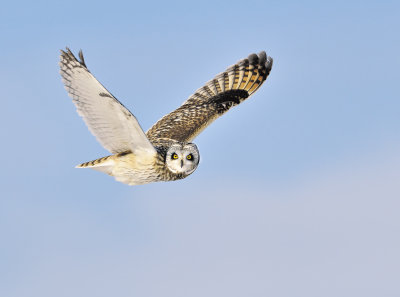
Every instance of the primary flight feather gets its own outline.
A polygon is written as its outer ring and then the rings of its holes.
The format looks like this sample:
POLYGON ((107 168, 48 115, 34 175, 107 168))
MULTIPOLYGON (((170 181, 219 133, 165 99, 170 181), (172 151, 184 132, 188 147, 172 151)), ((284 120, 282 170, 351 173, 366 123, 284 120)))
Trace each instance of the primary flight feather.
POLYGON ((78 114, 82 116, 89 129, 103 147, 107 149, 112 155, 78 165, 79 168, 91 168, 108 174, 115 177, 118 181, 131 185, 136 185, 159 181, 170 181, 184 178, 194 172, 198 165, 200 157, 197 146, 190 142, 212 122, 231 108, 241 103, 255 92, 263 83, 270 73, 273 61, 264 51, 258 54, 252 54, 233 65, 200 88, 177 109, 162 118, 145 133, 133 114, 116 99, 87 69, 82 52, 79 52, 79 60, 75 57, 69 48, 61 50, 60 61, 60 72, 66 89, 77 109, 78 114))

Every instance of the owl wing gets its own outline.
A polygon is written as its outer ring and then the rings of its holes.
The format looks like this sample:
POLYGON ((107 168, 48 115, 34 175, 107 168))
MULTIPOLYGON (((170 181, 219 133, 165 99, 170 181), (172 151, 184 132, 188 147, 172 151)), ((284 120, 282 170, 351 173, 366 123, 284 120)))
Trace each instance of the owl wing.
POLYGON ((128 151, 136 152, 141 151, 152 153, 156 152, 153 146, 149 141, 134 115, 126 108, 90 73, 85 64, 82 51, 79 52, 80 61, 75 57, 68 47, 65 51, 61 50, 60 63, 60 73, 65 87, 77 109, 78 114, 82 116, 89 129, 97 139, 101 145, 113 154, 128 151))
POLYGON ((216 119, 227 111, 232 107, 238 105, 250 96, 263 84, 270 72, 274 60, 263 51, 258 54, 252 54, 227 69, 226 71, 219 74, 212 80, 208 82, 187 99, 179 108, 165 116, 152 126, 146 134, 150 141, 155 142, 160 138, 166 138, 173 139, 184 142, 190 142, 210 124, 216 119))

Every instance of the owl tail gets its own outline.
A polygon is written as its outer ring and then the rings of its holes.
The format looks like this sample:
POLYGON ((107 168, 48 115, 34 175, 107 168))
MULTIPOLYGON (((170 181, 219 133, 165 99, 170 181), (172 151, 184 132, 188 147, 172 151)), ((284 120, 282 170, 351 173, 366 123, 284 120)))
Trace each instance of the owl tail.
POLYGON ((115 163, 114 159, 112 155, 104 157, 98 159, 80 164, 75 167, 78 168, 89 168, 105 173, 109 175, 112 175, 112 171, 115 164, 115 163))

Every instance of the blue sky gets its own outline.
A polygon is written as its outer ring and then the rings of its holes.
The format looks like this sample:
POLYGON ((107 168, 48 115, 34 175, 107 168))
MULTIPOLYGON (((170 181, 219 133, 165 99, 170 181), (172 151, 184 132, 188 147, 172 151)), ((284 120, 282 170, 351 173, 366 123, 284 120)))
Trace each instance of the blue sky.
POLYGON ((0 211, 0 296, 319 296, 400 296, 400 244, 399 129, 400 5, 395 1, 273 1, 165 2, 133 3, 127 2, 25 1, 3 4, 0 12, 2 111, 0 131, 3 136, 0 211), (129 187, 95 171, 74 169, 75 165, 107 154, 87 129, 63 88, 58 71, 59 50, 67 45, 75 52, 82 48, 89 70, 133 112, 145 130, 162 116, 177 107, 203 83, 250 53, 264 50, 275 59, 269 79, 254 96, 216 121, 195 140, 201 155, 201 164, 194 174, 182 181, 129 187))

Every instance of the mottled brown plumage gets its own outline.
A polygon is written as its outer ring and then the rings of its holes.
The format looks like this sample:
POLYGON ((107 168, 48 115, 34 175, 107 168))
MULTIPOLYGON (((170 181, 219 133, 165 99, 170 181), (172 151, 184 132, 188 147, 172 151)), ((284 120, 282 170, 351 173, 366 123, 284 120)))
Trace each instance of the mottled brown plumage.
POLYGON ((212 80, 208 82, 185 101, 179 108, 160 119, 146 134, 150 141, 160 138, 170 138, 185 142, 190 142, 210 124, 217 118, 226 112, 232 107, 241 103, 256 91, 263 83, 271 71, 272 63, 272 58, 266 56, 265 52, 261 52, 259 55, 253 54, 227 69, 226 71, 219 74, 212 80))

